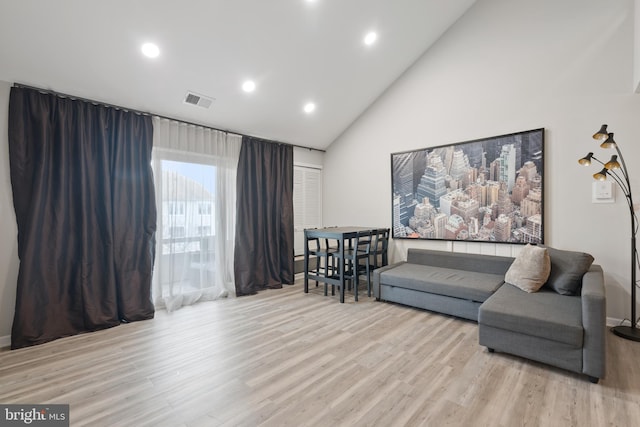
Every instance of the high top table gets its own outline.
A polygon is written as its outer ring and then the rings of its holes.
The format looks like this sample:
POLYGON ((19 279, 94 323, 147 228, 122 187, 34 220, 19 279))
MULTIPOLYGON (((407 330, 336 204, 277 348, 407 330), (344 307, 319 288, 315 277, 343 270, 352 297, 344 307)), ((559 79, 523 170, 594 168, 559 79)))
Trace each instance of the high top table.
POLYGON ((375 229, 364 227, 347 226, 343 227, 333 227, 314 229, 304 229, 305 240, 304 263, 304 292, 308 294, 308 283, 310 279, 332 285, 336 285, 340 287, 340 302, 344 304, 345 294, 345 280, 344 276, 345 268, 345 244, 347 244, 356 237, 358 232, 367 231, 375 231, 375 229), (327 277, 323 275, 309 273, 309 263, 308 240, 314 238, 337 240, 339 245, 338 251, 340 263, 339 268, 339 274, 336 276, 327 277))

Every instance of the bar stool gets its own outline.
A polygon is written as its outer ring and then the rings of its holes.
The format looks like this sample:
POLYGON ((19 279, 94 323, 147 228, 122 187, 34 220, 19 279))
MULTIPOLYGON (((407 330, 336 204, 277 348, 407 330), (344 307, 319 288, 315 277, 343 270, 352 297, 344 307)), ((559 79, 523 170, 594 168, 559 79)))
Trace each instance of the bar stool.
MULTIPOLYGON (((309 272, 317 275, 321 275, 325 277, 330 277, 335 273, 336 268, 333 256, 336 253, 336 249, 329 246, 328 239, 324 239, 324 247, 322 244, 320 238, 314 237, 305 239, 309 256, 309 257, 313 256, 316 258, 315 269, 310 269, 309 272)), ((327 295, 327 290, 325 284, 325 295, 327 295)), ((316 287, 318 286, 318 282, 316 279, 316 287)))
MULTIPOLYGON (((349 248, 345 248, 345 263, 339 261, 339 265, 345 265, 345 279, 353 283, 354 291, 354 299, 358 302, 358 294, 359 276, 363 274, 367 276, 367 288, 368 296, 371 297, 371 267, 370 260, 371 252, 372 234, 371 230, 356 233, 355 241, 349 248)), ((339 251, 333 255, 339 258, 339 251)))
POLYGON ((373 238, 373 245, 371 251, 371 257, 372 267, 374 270, 383 266, 388 265, 388 248, 390 228, 382 229, 375 230, 373 238))

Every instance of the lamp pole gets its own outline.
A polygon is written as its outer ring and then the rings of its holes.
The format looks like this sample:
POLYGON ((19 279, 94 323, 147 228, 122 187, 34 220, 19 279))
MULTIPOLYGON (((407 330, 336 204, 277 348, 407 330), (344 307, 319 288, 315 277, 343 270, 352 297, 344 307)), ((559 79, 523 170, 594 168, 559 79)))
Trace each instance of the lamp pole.
POLYGON ((637 228, 637 218, 635 214, 630 181, 625 160, 617 144, 613 138, 614 134, 607 131, 607 125, 603 124, 597 133, 593 135, 593 139, 604 139, 600 148, 610 148, 615 147, 617 154, 612 156, 609 162, 605 164, 593 156, 593 153, 589 153, 578 162, 583 165, 589 165, 593 159, 605 167, 598 173, 594 174, 594 178, 601 181, 606 180, 607 176, 611 176, 623 192, 629 207, 631 220, 631 313, 630 326, 619 325, 611 328, 612 332, 616 335, 629 340, 640 341, 640 331, 637 327, 636 308, 636 292, 637 282, 636 278, 637 258, 636 240, 637 228), (622 174, 622 178, 614 171, 619 168, 622 174), (622 164, 618 163, 617 158, 619 157, 622 164))
POLYGON ((636 308, 636 287, 637 289, 636 272, 637 257, 636 248, 636 220, 630 182, 627 171, 627 167, 619 147, 615 144, 616 150, 620 158, 622 165, 622 171, 625 179, 627 190, 625 193, 630 210, 631 224, 631 314, 631 327, 621 325, 612 327, 612 332, 620 337, 636 341, 640 341, 640 331, 637 327, 636 308))

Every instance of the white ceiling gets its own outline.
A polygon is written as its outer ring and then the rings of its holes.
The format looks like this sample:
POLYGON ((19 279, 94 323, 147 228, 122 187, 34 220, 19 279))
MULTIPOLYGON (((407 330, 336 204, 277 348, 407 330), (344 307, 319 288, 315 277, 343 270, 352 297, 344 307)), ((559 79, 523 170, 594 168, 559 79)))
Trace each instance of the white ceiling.
POLYGON ((473 0, 257 0, 0 0, 0 80, 25 84, 222 129, 298 145, 325 149, 388 87, 417 59, 473 4, 473 0), (187 90, 215 98, 211 108, 205 109, 183 103, 187 90), (147 40, 159 45, 162 54, 155 60, 141 56, 140 45, 147 40), (371 30, 378 32, 378 42, 372 46, 363 45, 364 35, 371 30), (253 79, 258 87, 252 94, 243 93, 241 86, 245 79, 253 79), (301 109, 309 99, 316 103, 318 109, 309 116, 301 109))

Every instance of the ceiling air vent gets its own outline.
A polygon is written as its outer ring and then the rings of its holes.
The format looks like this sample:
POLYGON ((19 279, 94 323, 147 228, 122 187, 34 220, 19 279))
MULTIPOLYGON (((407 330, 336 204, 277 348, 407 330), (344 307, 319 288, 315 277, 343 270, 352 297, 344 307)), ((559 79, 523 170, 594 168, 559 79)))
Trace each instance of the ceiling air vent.
POLYGON ((185 103, 205 108, 209 108, 214 100, 213 98, 191 92, 187 92, 185 97, 184 102, 185 103))

